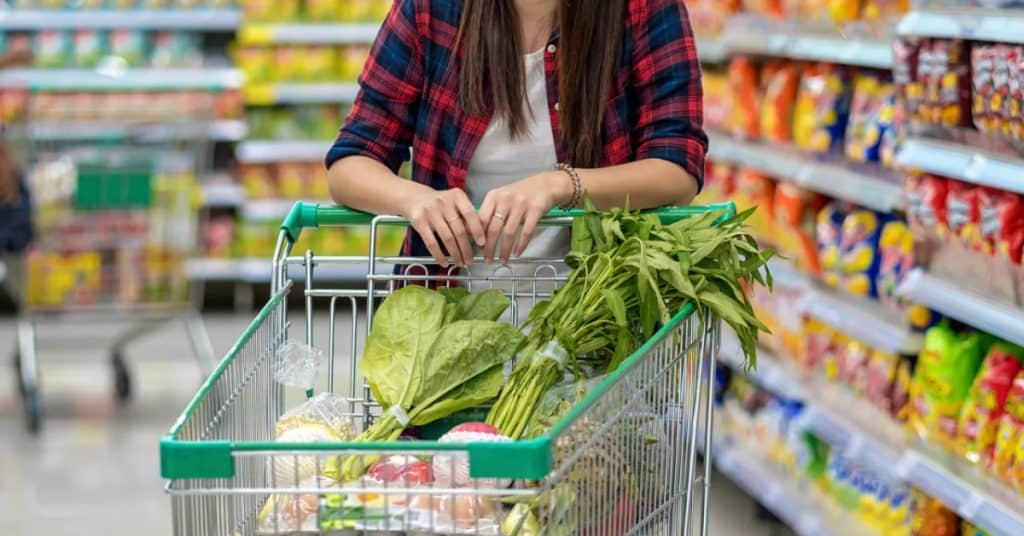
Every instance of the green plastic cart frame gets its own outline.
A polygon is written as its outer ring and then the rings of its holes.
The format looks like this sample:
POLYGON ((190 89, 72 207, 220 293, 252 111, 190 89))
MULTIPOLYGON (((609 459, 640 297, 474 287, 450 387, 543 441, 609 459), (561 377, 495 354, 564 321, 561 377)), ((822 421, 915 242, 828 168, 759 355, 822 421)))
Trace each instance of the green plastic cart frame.
MULTIPOLYGON (((551 295, 568 270, 558 259, 514 259, 509 266, 481 270, 482 265, 440 274, 427 271, 430 259, 379 255, 376 248, 380 227, 408 224, 400 218, 370 215, 344 208, 297 203, 283 223, 273 261, 272 295, 160 443, 161 471, 172 499, 175 534, 373 533, 378 531, 447 534, 707 534, 708 464, 698 471, 696 452, 710 453, 713 362, 719 343, 719 319, 699 319, 688 304, 667 322, 615 372, 605 377, 543 436, 528 440, 459 444, 425 440, 369 443, 333 442, 291 443, 274 441, 274 428, 291 390, 273 380, 277 353, 289 339, 288 298, 292 291, 302 295, 306 315, 303 344, 327 350, 327 372, 322 389, 347 397, 352 427, 361 428, 382 412, 356 375, 360 325, 367 330, 376 304, 400 284, 430 282, 503 289, 513 302, 511 322, 518 323, 533 304, 551 295), (473 486, 414 489, 407 484, 367 481, 339 484, 325 480, 324 472, 333 458, 355 454, 380 457, 394 455, 452 464, 465 459, 473 486), (345 227, 370 234, 367 257, 291 256, 292 248, 304 228, 345 227), (364 274, 366 288, 331 288, 316 275, 334 270, 364 274), (347 387, 336 390, 335 353, 344 347, 348 355, 347 387), (443 500, 470 502, 477 519, 467 526, 443 500), (318 336, 314 302, 329 302, 326 338, 318 336), (413 516, 410 499, 427 494, 429 516, 413 516), (335 340, 339 325, 351 330, 341 345, 335 340), (315 502, 314 512, 295 507, 303 501, 315 502), (371 504, 360 502, 370 494, 378 499, 371 504)), ((709 211, 736 214, 733 204, 679 208, 655 211, 666 222, 709 211)), ((422 437, 437 437, 460 420, 477 419, 470 413, 420 430, 422 437)), ((580 211, 555 211, 542 221, 543 226, 568 226, 580 211)))

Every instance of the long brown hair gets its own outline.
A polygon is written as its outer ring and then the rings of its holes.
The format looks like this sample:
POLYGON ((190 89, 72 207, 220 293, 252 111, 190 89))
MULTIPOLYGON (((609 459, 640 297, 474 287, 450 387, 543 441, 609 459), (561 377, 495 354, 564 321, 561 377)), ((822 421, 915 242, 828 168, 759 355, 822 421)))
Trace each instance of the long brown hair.
MULTIPOLYGON (((580 167, 596 167, 601 164, 603 149, 602 127, 624 30, 625 0, 560 0, 556 19, 560 30, 558 83, 560 132, 570 164, 580 167)), ((525 97, 525 77, 519 19, 514 0, 465 0, 457 41, 462 51, 460 70, 460 104, 470 114, 477 115, 492 107, 495 115, 505 119, 513 139, 525 133, 526 119, 523 104, 525 97)), ((542 109, 533 113, 547 113, 542 109)))

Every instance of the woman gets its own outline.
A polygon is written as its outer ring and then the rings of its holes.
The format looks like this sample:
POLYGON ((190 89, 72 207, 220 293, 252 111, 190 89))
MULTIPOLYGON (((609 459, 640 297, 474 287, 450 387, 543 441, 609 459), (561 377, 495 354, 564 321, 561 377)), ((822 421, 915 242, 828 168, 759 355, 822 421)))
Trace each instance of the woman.
POLYGON ((569 246, 566 232, 552 229, 536 233, 538 220, 553 208, 578 206, 585 193, 601 208, 628 205, 635 209, 689 203, 701 186, 707 139, 702 129, 702 87, 694 40, 682 0, 396 0, 376 41, 361 77, 361 91, 326 160, 332 196, 337 203, 374 213, 395 214, 409 219, 415 233, 404 249, 407 255, 432 255, 443 268, 449 266, 448 254, 459 267, 472 263, 475 242, 489 263, 497 255, 507 264, 511 255, 561 257, 569 246), (403 180, 395 174, 408 156, 412 146, 413 182, 403 180))

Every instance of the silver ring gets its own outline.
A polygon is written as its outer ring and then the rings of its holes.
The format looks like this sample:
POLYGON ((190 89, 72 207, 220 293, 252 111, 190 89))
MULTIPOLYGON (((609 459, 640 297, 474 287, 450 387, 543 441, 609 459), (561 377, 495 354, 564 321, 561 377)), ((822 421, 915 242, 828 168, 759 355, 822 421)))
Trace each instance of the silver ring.
POLYGON ((493 216, 501 220, 505 220, 506 218, 507 217, 503 214, 495 212, 493 216))

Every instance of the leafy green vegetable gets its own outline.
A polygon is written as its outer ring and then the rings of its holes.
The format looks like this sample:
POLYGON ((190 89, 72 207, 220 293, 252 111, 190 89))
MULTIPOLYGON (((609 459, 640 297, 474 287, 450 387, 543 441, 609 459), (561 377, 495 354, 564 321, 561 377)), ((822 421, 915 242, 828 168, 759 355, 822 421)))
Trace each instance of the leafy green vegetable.
MULTIPOLYGON (((383 303, 375 318, 359 368, 385 412, 376 422, 357 437, 355 441, 387 441, 396 439, 407 424, 423 425, 461 410, 476 406, 494 398, 502 387, 503 365, 514 357, 524 341, 524 336, 512 325, 494 321, 508 306, 507 299, 498 290, 478 294, 440 293, 418 286, 409 286, 396 292, 383 303)), ((351 455, 339 464, 337 459, 328 463, 324 474, 337 480, 347 481, 356 478, 373 460, 351 455)))
MULTIPOLYGON (((755 283, 771 287, 772 281, 767 265, 774 252, 761 250, 746 228, 745 222, 753 210, 734 215, 714 210, 666 225, 655 216, 616 208, 602 214, 586 199, 586 214, 573 222, 573 248, 566 261, 574 270, 567 281, 551 298, 534 309, 524 325, 530 328, 526 356, 554 340, 575 359, 586 356, 605 364, 607 372, 613 370, 687 303, 693 303, 702 322, 721 317, 737 334, 750 366, 755 366, 757 332, 768 330, 755 316, 742 286, 755 283)), ((531 358, 520 362, 486 421, 514 439, 522 434, 542 393, 563 377, 562 369, 553 369, 551 360, 540 362, 531 358)), ((578 373, 578 361, 571 363, 578 373)))

